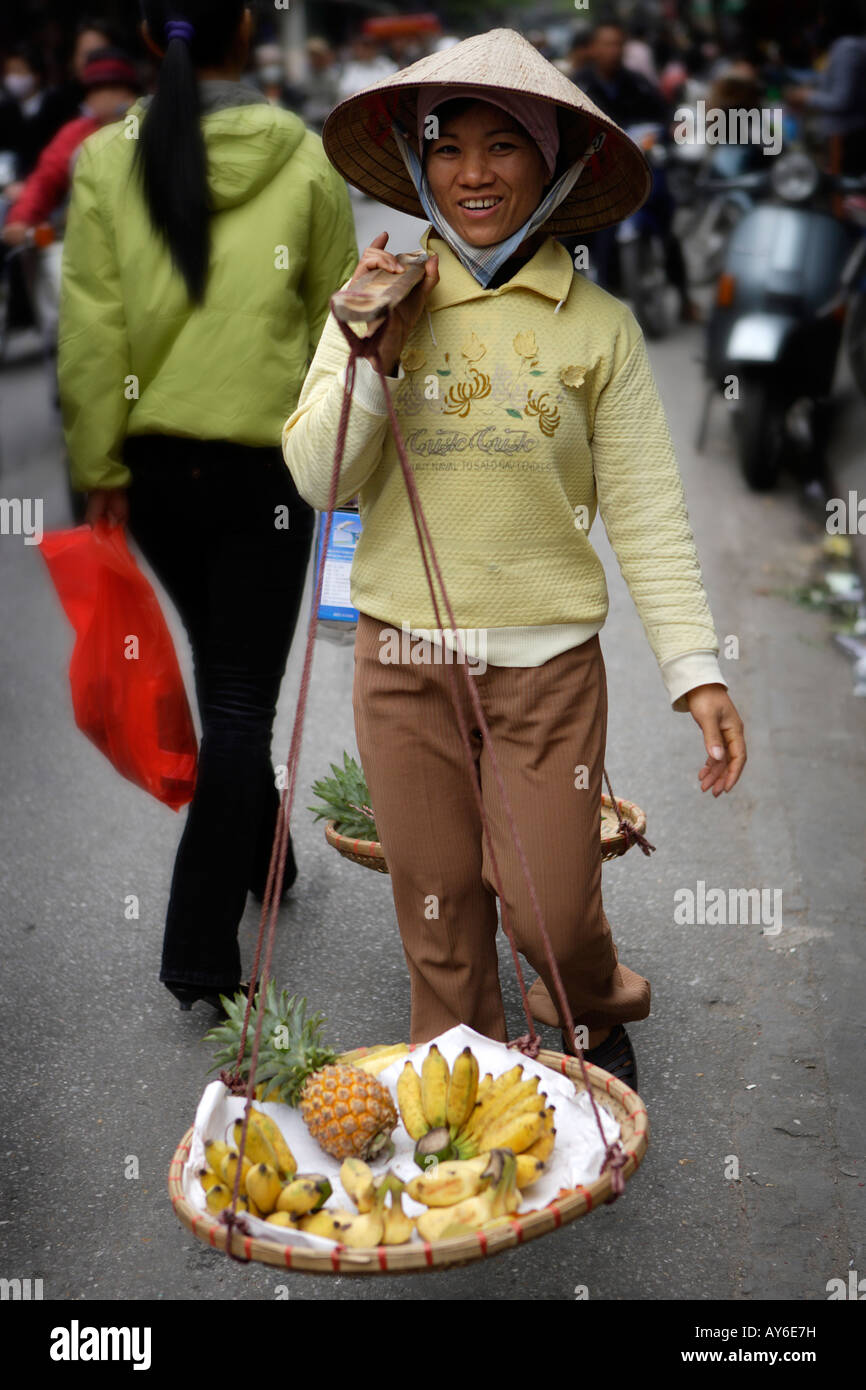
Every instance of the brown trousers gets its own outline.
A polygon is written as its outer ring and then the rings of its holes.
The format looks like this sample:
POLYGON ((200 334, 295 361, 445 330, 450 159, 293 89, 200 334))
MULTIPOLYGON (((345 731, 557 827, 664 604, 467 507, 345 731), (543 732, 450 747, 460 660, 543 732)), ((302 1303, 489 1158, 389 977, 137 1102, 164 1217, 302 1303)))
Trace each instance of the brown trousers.
MULTIPOLYGON (((541 978, 533 990, 533 1011, 542 1021, 557 1022, 553 986, 535 916, 486 747, 480 735, 462 669, 429 659, 423 663, 382 662, 388 625, 361 612, 355 642, 353 704, 357 742, 385 855, 389 864, 395 907, 411 983, 411 1042, 424 1042, 462 1021, 497 1041, 507 1038, 496 951, 497 901, 489 855, 469 776, 479 779, 510 919, 520 953, 541 978), (454 708, 454 675, 473 746, 474 774, 470 771, 454 708)), ((600 804, 607 715, 606 676, 598 636, 534 668, 491 667, 473 675, 574 1022, 595 1029, 649 1015, 650 984, 619 962, 601 896, 600 804), (576 788, 580 766, 586 767, 586 787, 576 788)), ((425 641, 425 655, 433 657, 438 649, 425 641)))

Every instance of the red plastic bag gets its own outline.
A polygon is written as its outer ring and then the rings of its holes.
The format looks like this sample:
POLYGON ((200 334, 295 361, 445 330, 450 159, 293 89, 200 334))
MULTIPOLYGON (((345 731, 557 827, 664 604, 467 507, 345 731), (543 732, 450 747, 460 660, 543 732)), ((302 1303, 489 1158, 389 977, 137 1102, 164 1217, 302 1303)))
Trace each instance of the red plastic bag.
POLYGON ((95 526, 47 533, 39 545, 61 602, 77 636, 70 664, 70 680, 75 721, 122 775, 177 811, 194 795, 198 743, 172 640, 153 590, 128 549, 123 527, 99 520, 95 526))

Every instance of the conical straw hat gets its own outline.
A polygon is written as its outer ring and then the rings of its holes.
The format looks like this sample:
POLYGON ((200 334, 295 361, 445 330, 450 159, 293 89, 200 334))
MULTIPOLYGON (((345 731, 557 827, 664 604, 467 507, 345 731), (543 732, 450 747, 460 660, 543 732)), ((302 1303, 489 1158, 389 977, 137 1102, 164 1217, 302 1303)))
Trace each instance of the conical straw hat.
POLYGON ((562 73, 515 30, 497 29, 468 39, 443 52, 430 55, 348 98, 334 108, 323 127, 322 139, 329 159, 344 178, 372 198, 414 216, 428 220, 393 136, 391 125, 394 118, 406 129, 412 148, 418 149, 416 109, 419 86, 470 85, 535 97, 557 105, 561 145, 556 175, 584 155, 595 134, 604 130, 606 138, 570 192, 543 225, 553 235, 596 230, 614 224, 636 211, 650 194, 651 174, 644 154, 635 143, 562 73))

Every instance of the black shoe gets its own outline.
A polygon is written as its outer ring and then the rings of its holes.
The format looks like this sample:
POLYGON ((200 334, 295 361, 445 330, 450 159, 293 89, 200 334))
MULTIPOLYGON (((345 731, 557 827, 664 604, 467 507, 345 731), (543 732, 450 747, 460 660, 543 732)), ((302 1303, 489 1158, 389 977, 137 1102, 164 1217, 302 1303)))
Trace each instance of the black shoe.
MULTIPOLYGON (((622 1024, 616 1024, 612 1029, 609 1037, 596 1047, 582 1051, 584 1058, 588 1063, 599 1067, 625 1083, 631 1089, 638 1093, 638 1078, 635 1054, 627 1032, 622 1024)), ((562 1034, 562 1051, 569 1056, 566 1037, 562 1034)))
POLYGON ((185 1012, 191 1010, 193 1004, 199 1001, 204 1001, 225 1018, 226 1012, 220 996, 225 995, 232 999, 237 992, 247 994, 250 982, 244 982, 234 986, 221 989, 212 987, 187 985, 165 981, 166 987, 179 1002, 180 1010, 185 1012))

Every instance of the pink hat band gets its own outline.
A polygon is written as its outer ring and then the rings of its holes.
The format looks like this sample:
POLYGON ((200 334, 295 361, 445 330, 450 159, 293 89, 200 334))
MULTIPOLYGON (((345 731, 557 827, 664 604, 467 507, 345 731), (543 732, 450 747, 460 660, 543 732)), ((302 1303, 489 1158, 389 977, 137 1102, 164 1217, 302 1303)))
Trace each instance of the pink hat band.
POLYGON ((423 151, 425 140, 425 121, 434 108, 448 100, 470 98, 496 106, 507 112, 523 126, 539 147, 551 178, 554 171, 559 148, 559 134, 556 105, 532 97, 482 86, 441 85, 420 87, 417 108, 419 153, 423 151))

